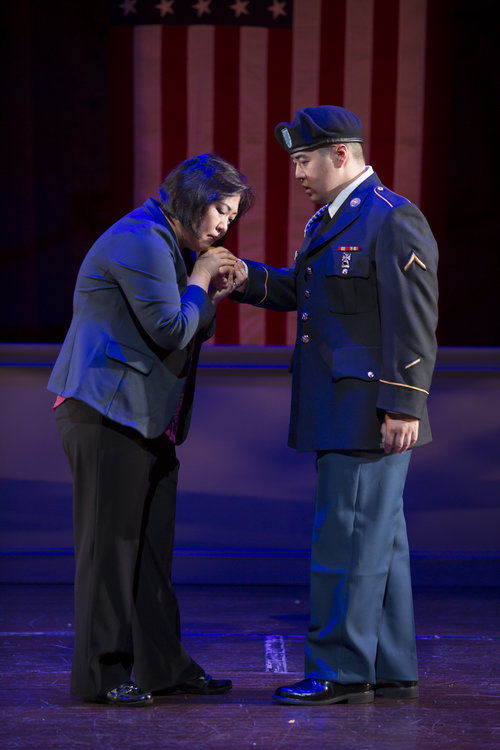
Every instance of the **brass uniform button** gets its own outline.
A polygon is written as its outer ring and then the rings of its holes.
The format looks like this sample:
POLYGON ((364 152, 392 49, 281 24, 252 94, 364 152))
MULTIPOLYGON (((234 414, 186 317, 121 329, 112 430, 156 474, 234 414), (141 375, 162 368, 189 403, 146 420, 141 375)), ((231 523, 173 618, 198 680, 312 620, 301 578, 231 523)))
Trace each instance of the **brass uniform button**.
POLYGON ((301 316, 301 318, 303 321, 307 321, 309 316, 307 312, 303 312, 301 316))
POLYGON ((312 293, 308 290, 305 290, 304 292, 304 296, 308 299, 310 298, 311 294, 312 293))
POLYGON ((309 336, 306 334, 301 337, 301 339, 302 343, 306 344, 309 343, 309 336))

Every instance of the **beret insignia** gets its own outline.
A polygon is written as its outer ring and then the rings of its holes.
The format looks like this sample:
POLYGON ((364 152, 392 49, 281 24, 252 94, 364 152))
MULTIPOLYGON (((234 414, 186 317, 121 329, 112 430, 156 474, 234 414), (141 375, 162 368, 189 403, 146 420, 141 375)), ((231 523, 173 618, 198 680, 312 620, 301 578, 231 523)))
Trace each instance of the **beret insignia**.
POLYGON ((281 133, 286 144, 287 148, 291 148, 292 144, 292 141, 288 130, 285 126, 285 128, 282 128, 281 133))

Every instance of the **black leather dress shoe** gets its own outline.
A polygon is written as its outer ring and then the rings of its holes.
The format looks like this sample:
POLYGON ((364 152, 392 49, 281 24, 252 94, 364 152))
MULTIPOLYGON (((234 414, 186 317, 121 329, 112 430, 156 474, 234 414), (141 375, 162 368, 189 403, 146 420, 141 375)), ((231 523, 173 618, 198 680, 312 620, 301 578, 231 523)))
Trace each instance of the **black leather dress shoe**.
POLYGON ((114 706, 123 707, 137 707, 148 706, 153 703, 153 698, 151 693, 143 690, 131 681, 129 681, 107 692, 104 696, 100 696, 97 700, 114 706))
POLYGON ((418 681, 402 681, 378 680, 375 687, 376 693, 381 695, 386 698, 397 699, 413 699, 418 698, 419 694, 418 681))
POLYGON ((307 678, 303 680, 288 686, 283 686, 277 689, 273 695, 273 701, 277 703, 303 705, 324 705, 338 703, 351 703, 355 704, 370 703, 374 701, 374 686, 368 683, 364 684, 352 684, 344 685, 328 680, 323 680, 307 678))
POLYGON ((173 687, 162 690, 154 691, 154 694, 163 695, 171 694, 177 692, 199 695, 215 695, 227 693, 232 688, 232 684, 231 680, 216 680, 207 673, 198 678, 184 682, 173 687))

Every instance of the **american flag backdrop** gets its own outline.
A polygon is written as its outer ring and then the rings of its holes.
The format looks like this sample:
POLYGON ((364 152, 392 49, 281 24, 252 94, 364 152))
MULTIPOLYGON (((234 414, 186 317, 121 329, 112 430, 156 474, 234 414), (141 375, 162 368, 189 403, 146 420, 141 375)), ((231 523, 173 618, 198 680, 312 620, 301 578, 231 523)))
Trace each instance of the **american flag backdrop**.
MULTIPOLYGON (((85 252, 107 227, 155 192, 167 170, 188 156, 213 149, 239 166, 256 189, 257 203, 226 243, 241 256, 289 266, 306 222, 315 210, 293 179, 290 161, 273 136, 276 123, 291 119, 298 108, 318 104, 343 104, 362 116, 368 160, 386 184, 420 205, 440 245, 440 317, 438 337, 441 346, 498 346, 498 211, 491 210, 497 190, 494 163, 498 101, 497 0, 46 0, 19 0, 1 3, 3 107, 0 144, 4 185, 0 272, 0 337, 2 341, 62 341, 70 321, 74 281, 85 252)), ((224 301, 219 308, 215 344, 292 344, 296 316, 258 310, 224 301)))
MULTIPOLYGON (((276 123, 291 119, 298 108, 326 103, 343 105, 358 114, 363 122, 367 158, 386 185, 422 206, 422 157, 424 144, 429 15, 433 0, 422 0, 110 0, 110 83, 114 162, 119 165, 120 184, 130 186, 135 206, 155 194, 164 174, 179 161, 198 153, 213 150, 240 167, 256 190, 257 202, 226 243, 239 257, 262 260, 278 266, 290 265, 303 235, 303 226, 314 210, 294 181, 290 161, 273 136, 276 123)), ((224 301, 219 309, 215 344, 276 345, 294 343, 295 315, 268 312, 224 301)))
MULTIPOLYGON (((19 335, 21 324, 28 330, 57 331, 64 323, 75 271, 91 242, 108 224, 155 194, 166 172, 188 156, 213 150, 240 167, 256 190, 256 204, 227 238, 227 245, 240 256, 288 267, 300 243, 305 223, 315 210, 294 180, 290 159, 273 137, 276 123, 291 119, 299 107, 339 103, 362 118, 368 160, 385 183, 422 207, 436 233, 434 211, 445 215, 441 183, 436 201, 436 149, 443 148, 428 133, 444 132, 445 125, 436 116, 450 109, 435 103, 445 99, 449 80, 442 72, 453 0, 91 0, 87 3, 76 0, 22 1, 8 5, 10 75, 5 78, 14 104, 7 109, 11 129, 3 142, 18 144, 6 154, 12 181, 22 198, 12 197, 12 216, 21 202, 24 207, 22 227, 14 222, 8 259, 9 288, 15 289, 31 273, 36 294, 30 295, 30 309, 17 303, 14 293, 6 305, 13 336, 19 335), (60 275, 52 276, 48 270, 57 264, 60 275), (66 279, 63 291, 57 279, 66 279)), ((219 306, 215 344, 277 345, 294 343, 295 315, 260 310, 226 301, 219 306)))

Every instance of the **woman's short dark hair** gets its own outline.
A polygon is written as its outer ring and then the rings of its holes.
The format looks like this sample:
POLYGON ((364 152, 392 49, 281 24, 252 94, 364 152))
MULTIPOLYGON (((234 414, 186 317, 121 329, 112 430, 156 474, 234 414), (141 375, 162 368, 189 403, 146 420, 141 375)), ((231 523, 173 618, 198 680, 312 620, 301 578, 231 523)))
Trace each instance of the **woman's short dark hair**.
POLYGON ((241 195, 236 219, 240 218, 253 205, 254 195, 253 189, 247 184, 246 177, 234 166, 216 154, 205 153, 186 160, 178 165, 168 173, 160 187, 159 193, 160 201, 165 212, 178 220, 186 231, 195 236, 209 204, 234 195, 241 195))

